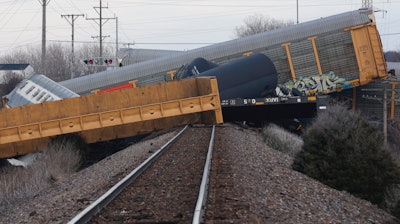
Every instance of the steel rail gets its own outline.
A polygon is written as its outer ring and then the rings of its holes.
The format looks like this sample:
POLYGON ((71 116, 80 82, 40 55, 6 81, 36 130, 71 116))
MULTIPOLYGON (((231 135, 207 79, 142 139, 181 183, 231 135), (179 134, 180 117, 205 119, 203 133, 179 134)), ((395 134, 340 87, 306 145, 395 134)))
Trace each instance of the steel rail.
POLYGON ((68 224, 83 223, 87 223, 91 218, 97 214, 111 202, 129 185, 141 174, 168 148, 174 141, 178 139, 181 135, 188 127, 187 124, 180 132, 166 143, 151 156, 120 181, 94 202, 68 222, 68 224))
POLYGON ((213 127, 209 144, 209 146, 206 160, 203 173, 202 180, 197 201, 193 218, 192 223, 194 224, 198 224, 203 223, 204 207, 204 206, 206 202, 208 192, 209 174, 210 174, 211 164, 213 149, 215 133, 215 125, 213 125, 213 127))

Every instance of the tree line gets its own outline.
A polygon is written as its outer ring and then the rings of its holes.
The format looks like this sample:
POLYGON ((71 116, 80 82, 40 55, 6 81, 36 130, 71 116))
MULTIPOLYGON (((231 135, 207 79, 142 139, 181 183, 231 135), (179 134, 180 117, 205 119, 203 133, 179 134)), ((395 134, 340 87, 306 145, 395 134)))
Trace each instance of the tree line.
MULTIPOLYGON (((36 73, 43 73, 40 71, 46 71, 44 75, 57 82, 64 81, 62 80, 70 79, 72 73, 76 77, 87 75, 105 70, 105 67, 93 66, 89 66, 83 63, 83 59, 95 57, 99 54, 99 47, 96 45, 88 46, 84 46, 75 51, 74 60, 74 66, 72 66, 72 56, 71 49, 60 44, 55 44, 47 45, 46 54, 46 58, 45 69, 42 68, 41 59, 41 46, 23 48, 12 52, 8 54, 0 56, 0 64, 29 64, 32 66, 36 73)), ((105 47, 103 50, 103 55, 115 55, 113 47, 105 47)))

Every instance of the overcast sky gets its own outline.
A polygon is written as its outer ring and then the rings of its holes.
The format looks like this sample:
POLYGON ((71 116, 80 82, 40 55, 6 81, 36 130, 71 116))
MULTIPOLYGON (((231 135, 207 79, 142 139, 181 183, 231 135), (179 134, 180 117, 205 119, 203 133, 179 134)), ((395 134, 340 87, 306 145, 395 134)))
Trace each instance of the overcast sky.
MULTIPOLYGON (((298 0, 298 8, 296 0, 216 0, 210 1, 200 0, 102 0, 103 9, 102 13, 104 18, 111 18, 118 17, 118 33, 119 47, 148 48, 179 50, 188 50, 214 43, 235 39, 234 32, 235 27, 243 24, 243 20, 250 15, 258 13, 277 19, 297 21, 297 14, 300 23, 361 8, 362 0, 298 0)), ((60 15, 83 14, 85 17, 78 17, 75 21, 75 46, 98 44, 98 39, 92 37, 99 36, 99 26, 94 21, 87 18, 100 18, 98 13, 100 4, 100 0, 47 0, 47 43, 61 43, 67 47, 71 46, 72 25, 60 15)), ((0 54, 7 54, 14 50, 28 46, 41 46, 42 32, 42 9, 41 2, 46 0, 0 0, 0 54)), ((374 8, 380 11, 375 14, 383 45, 385 51, 392 50, 400 50, 400 0, 374 0, 374 8)), ((116 44, 116 19, 110 19, 103 25, 104 44, 116 44)))

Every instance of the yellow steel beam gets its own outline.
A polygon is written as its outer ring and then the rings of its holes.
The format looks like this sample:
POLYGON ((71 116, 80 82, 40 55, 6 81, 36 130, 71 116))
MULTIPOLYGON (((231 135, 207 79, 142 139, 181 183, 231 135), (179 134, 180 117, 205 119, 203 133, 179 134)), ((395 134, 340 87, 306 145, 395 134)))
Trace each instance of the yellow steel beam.
POLYGON ((0 125, 0 158, 15 156, 38 151, 54 136, 71 133, 76 133, 85 138, 88 143, 126 137, 190 123, 218 124, 223 122, 217 83, 216 78, 206 77, 207 78, 188 79, 157 84, 149 86, 128 89, 112 92, 107 92, 100 95, 93 94, 80 97, 51 102, 47 102, 14 108, 0 110, 0 125), (7 117, 15 118, 7 121, 7 117))
POLYGON ((18 126, 4 128, 0 129, 0 144, 14 142, 58 135, 78 132, 88 130, 113 126, 149 120, 153 120, 168 117, 213 110, 218 109, 216 108, 218 96, 215 94, 211 94, 203 96, 194 97, 148 105, 138 106, 106 111, 78 116, 57 119, 48 121, 32 123, 18 126))
POLYGON ((286 48, 285 49, 287 56, 290 69, 292 77, 292 80, 295 81, 297 80, 292 59, 289 46, 290 44, 291 43, 287 43, 280 45, 286 48))
POLYGON ((323 74, 323 73, 319 57, 315 40, 318 37, 316 36, 308 38, 309 41, 311 41, 313 49, 314 55, 316 61, 319 74, 323 74))
POLYGON ((174 80, 174 77, 177 71, 178 70, 170 70, 172 71, 168 71, 167 74, 168 75, 170 76, 171 80, 174 80))
POLYGON ((249 56, 253 54, 253 52, 251 51, 247 52, 246 52, 241 55, 248 57, 246 56, 249 56))

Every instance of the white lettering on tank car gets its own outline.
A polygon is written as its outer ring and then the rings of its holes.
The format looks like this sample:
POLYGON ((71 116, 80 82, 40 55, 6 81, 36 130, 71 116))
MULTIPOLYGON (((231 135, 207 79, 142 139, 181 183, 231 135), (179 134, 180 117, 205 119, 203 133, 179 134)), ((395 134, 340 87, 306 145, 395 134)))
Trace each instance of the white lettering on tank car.
POLYGON ((275 98, 265 98, 265 102, 268 103, 272 103, 279 102, 279 98, 277 97, 273 97, 275 98))
POLYGON ((256 99, 244 99, 243 102, 245 105, 250 104, 256 104, 256 99))

